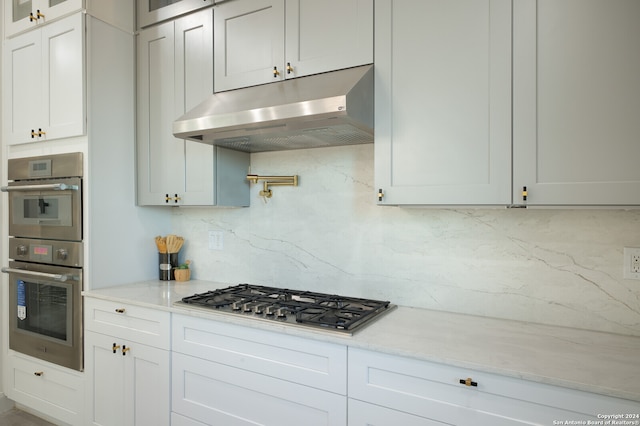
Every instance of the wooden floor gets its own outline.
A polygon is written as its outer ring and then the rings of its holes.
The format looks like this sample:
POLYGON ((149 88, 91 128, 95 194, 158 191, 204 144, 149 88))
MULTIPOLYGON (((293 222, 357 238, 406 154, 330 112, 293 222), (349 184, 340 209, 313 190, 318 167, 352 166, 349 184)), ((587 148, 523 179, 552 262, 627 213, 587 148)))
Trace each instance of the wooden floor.
POLYGON ((10 410, 0 414, 0 426, 50 426, 54 424, 39 418, 29 413, 14 408, 10 410))

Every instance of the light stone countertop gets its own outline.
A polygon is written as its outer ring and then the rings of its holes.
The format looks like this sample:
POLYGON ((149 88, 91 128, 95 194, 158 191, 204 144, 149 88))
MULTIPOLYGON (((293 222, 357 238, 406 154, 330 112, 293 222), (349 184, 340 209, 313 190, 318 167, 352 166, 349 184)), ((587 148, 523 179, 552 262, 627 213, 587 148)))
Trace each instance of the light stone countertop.
POLYGON ((640 401, 640 337, 629 336, 499 319, 481 317, 400 306, 369 324, 352 336, 314 330, 217 312, 212 310, 173 304, 183 297, 233 285, 224 283, 193 280, 185 283, 170 281, 149 281, 85 292, 85 296, 148 307, 293 335, 465 368, 616 397, 640 401))

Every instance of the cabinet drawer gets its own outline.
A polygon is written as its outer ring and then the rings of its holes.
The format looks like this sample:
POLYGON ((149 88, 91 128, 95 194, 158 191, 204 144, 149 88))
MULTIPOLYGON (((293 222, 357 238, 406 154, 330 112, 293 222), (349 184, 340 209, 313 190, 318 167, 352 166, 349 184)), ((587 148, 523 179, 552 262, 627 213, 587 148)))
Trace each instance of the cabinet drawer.
POLYGON ((206 424, 197 421, 185 416, 183 416, 172 411, 171 416, 171 425, 174 426, 206 426, 206 424))
POLYGON ((346 396, 320 390, 255 373, 242 369, 181 354, 172 354, 172 407, 173 411, 209 425, 274 425, 295 419, 302 419, 300 423, 306 426, 346 426, 347 406, 346 396))
POLYGON ((551 424, 557 419, 597 420, 597 415, 604 413, 636 413, 640 408, 639 403, 548 385, 451 366, 350 348, 349 353, 349 397, 435 420, 458 425, 476 425, 551 424), (459 382, 470 377, 478 386, 466 386, 459 382))
POLYGON ((17 403, 22 404, 70 425, 82 425, 84 410, 85 381, 81 373, 54 367, 47 363, 42 363, 26 359, 19 356, 8 356, 9 369, 6 383, 8 396, 17 403))
POLYGON ((175 315, 173 322, 173 351, 182 353, 284 380, 344 395, 346 394, 346 346, 315 341, 294 336, 190 317, 175 315))
POLYGON ((90 331, 109 335, 155 347, 168 350, 170 346, 170 313, 164 311, 98 299, 85 298, 85 328, 90 331))
POLYGON ((402 412, 352 399, 348 399, 348 426, 396 426, 400 425, 405 426, 445 426, 445 423, 430 420, 402 412))

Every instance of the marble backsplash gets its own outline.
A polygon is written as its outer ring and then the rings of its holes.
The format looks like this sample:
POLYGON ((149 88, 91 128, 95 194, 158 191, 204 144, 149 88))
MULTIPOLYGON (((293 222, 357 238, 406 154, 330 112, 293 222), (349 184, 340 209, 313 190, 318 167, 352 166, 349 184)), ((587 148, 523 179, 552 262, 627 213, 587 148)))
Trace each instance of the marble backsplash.
POLYGON ((622 279, 623 247, 640 247, 640 210, 488 209, 445 209, 384 207, 376 205, 373 164, 373 144, 357 146, 252 154, 252 173, 267 175, 300 175, 299 187, 274 187, 272 199, 264 200, 257 195, 262 185, 251 185, 251 208, 227 209, 203 208, 179 208, 172 211, 172 232, 182 235, 187 239, 180 258, 192 260, 192 278, 233 283, 241 282, 304 289, 386 300, 396 304, 640 336, 640 281, 622 279), (223 250, 209 250, 208 231, 223 231, 223 250))

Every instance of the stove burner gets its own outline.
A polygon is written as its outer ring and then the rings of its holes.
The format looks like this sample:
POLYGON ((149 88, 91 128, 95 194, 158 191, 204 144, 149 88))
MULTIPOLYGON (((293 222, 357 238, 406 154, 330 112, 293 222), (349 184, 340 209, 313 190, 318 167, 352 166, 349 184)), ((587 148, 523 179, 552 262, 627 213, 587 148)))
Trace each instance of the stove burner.
POLYGON ((186 297, 181 300, 184 303, 252 317, 332 330, 351 333, 379 315, 394 307, 390 302, 347 297, 304 291, 292 290, 246 284, 241 284, 234 286, 186 297))

